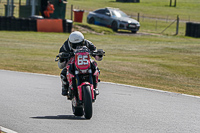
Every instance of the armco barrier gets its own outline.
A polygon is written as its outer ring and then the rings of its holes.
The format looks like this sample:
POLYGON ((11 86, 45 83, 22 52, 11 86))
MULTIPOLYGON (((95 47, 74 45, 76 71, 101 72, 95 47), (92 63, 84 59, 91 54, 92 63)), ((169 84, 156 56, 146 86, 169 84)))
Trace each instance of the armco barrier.
POLYGON ((186 25, 186 34, 184 35, 192 37, 200 38, 200 23, 187 22, 186 25))
POLYGON ((20 31, 33 31, 50 32, 64 32, 71 33, 73 25, 73 21, 72 20, 62 19, 46 19, 28 18, 22 18, 8 17, 0 16, 0 30, 20 31))

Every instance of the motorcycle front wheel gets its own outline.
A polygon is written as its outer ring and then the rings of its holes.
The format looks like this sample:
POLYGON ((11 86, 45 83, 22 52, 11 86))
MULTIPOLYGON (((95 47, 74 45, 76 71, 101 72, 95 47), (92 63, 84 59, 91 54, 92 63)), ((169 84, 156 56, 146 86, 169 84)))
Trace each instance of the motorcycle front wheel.
POLYGON ((91 90, 90 86, 83 86, 82 90, 83 88, 83 101, 84 107, 83 105, 84 111, 84 115, 86 119, 90 119, 92 116, 92 111, 93 113, 92 108, 92 99, 91 90))

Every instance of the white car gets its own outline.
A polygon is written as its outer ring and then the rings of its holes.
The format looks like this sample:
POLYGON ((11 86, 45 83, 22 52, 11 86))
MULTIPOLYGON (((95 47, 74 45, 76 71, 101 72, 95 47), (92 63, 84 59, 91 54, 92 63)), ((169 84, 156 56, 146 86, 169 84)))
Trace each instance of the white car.
POLYGON ((133 32, 131 33, 135 33, 139 30, 140 26, 140 23, 136 20, 131 18, 123 12, 117 8, 112 8, 109 7, 105 8, 99 9, 89 13, 87 17, 87 22, 90 24, 92 24, 104 26, 114 29, 112 30, 118 32, 118 29, 129 30, 133 32))

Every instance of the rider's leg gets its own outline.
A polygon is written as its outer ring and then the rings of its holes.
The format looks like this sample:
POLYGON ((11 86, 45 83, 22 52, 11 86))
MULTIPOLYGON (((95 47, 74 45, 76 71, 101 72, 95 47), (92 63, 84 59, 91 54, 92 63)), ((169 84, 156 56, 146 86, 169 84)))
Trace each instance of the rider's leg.
POLYGON ((61 73, 60 75, 62 84, 62 94, 63 96, 67 96, 68 92, 69 84, 67 80, 66 73, 67 73, 67 69, 65 68, 64 68, 61 73))
MULTIPOLYGON (((98 73, 98 77, 100 75, 100 71, 98 67, 97 68, 97 64, 94 60, 90 63, 92 64, 92 68, 93 74, 94 74, 96 70, 97 70, 99 74, 98 73)), ((98 95, 99 95, 99 91, 97 87, 98 81, 95 86, 96 86, 94 89, 95 94, 98 95)), ((94 81, 92 82, 96 82, 96 76, 94 76, 94 81)), ((99 82, 99 79, 98 80, 99 82)))

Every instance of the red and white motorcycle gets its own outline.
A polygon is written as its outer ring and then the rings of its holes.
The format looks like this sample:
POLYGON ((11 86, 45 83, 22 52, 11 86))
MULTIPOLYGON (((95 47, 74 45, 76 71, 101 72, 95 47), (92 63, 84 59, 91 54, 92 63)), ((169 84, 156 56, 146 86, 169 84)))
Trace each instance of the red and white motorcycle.
MULTIPOLYGON (((66 59, 70 58, 66 66, 67 70, 67 79, 69 83, 69 90, 70 98, 67 98, 72 101, 72 110, 74 115, 77 116, 82 116, 84 115, 86 119, 90 119, 92 117, 93 111, 92 103, 95 102, 96 98, 96 90, 98 83, 100 80, 98 79, 100 72, 97 68, 97 63, 93 60, 92 60, 90 56, 105 56, 105 52, 101 49, 98 50, 94 52, 89 51, 88 47, 83 46, 75 50, 73 53, 65 54, 66 59)), ((55 61, 58 61, 59 57, 59 55, 57 55, 55 61)))

